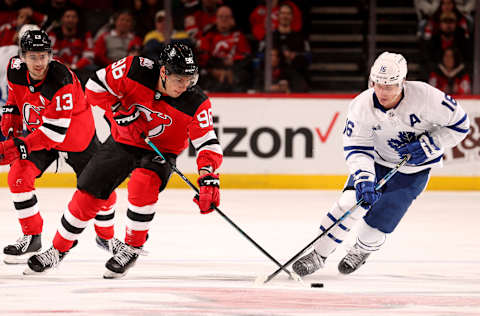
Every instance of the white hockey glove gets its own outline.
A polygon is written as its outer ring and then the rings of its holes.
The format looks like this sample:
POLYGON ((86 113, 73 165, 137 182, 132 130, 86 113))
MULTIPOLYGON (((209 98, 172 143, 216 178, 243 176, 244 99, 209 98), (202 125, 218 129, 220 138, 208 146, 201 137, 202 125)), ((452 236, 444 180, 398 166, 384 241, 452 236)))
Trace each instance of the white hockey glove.
POLYGON ((399 148, 398 151, 401 156, 404 156, 411 153, 411 157, 408 162, 415 165, 419 165, 433 157, 438 156, 441 150, 434 142, 433 138, 427 133, 420 135, 416 141, 407 144, 399 148))

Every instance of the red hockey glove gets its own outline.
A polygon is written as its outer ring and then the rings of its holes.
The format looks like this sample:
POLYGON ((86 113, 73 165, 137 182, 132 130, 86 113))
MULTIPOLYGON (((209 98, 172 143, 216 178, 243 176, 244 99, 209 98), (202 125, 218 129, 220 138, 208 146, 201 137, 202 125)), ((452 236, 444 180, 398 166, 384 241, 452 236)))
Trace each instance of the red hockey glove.
POLYGON ((23 125, 20 114, 17 107, 12 105, 5 105, 2 110, 3 114, 1 118, 1 131, 5 138, 18 137, 22 135, 23 125))
POLYGON ((12 162, 17 159, 28 159, 28 151, 27 146, 23 140, 19 138, 14 138, 0 143, 0 165, 6 165, 12 162))
POLYGON ((200 187, 199 191, 199 195, 196 195, 193 200, 199 206, 201 214, 207 214, 213 211, 215 206, 219 206, 220 202, 220 195, 219 188, 220 182, 218 174, 209 173, 199 177, 197 181, 200 187))

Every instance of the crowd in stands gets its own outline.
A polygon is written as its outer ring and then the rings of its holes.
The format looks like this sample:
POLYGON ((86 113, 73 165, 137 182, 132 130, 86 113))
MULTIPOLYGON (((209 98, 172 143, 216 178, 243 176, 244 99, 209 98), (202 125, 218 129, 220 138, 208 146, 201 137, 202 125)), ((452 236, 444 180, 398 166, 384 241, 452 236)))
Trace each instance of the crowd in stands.
MULTIPOLYGON (((94 71, 128 55, 142 55, 156 61, 167 40, 181 41, 195 49, 201 69, 200 84, 208 92, 266 92, 299 93, 310 91, 309 68, 312 62, 312 55, 308 39, 308 14, 310 7, 309 0, 272 0, 272 11, 273 49, 271 53, 272 75, 272 86, 265 88, 264 82, 266 5, 264 0, 171 0, 173 16, 167 18, 163 0, 0 0, 0 49, 17 44, 18 31, 23 24, 35 24, 47 31, 52 40, 54 56, 70 67, 84 83, 94 71)), ((418 37, 425 67, 424 80, 448 93, 455 94, 470 94, 472 90, 474 13, 476 0, 414 0, 418 21, 418 37)), ((9 54, 3 54, 0 59, 8 58, 9 54)))
POLYGON ((35 24, 48 33, 52 41, 53 55, 72 69, 84 84, 93 72, 128 55, 142 55, 157 61, 167 39, 184 42, 196 50, 201 71, 201 85, 206 91, 213 92, 305 92, 309 91, 308 67, 311 62, 310 48, 302 29, 302 10, 306 9, 303 1, 273 0, 272 21, 274 49, 272 63, 274 70, 272 86, 266 89, 252 74, 263 74, 266 13, 265 1, 255 0, 236 1, 232 0, 171 0, 173 16, 167 18, 163 0, 106 0, 102 1, 84 0, 2 0, 0 6, 0 46, 18 45, 17 32, 23 24, 35 24), (251 21, 247 26, 236 21, 251 21))
POLYGON ((473 70, 473 38, 474 20, 471 14, 475 8, 475 0, 415 0, 415 6, 419 22, 419 28, 418 35, 422 52, 424 52, 424 64, 428 73, 428 82, 432 85, 447 93, 456 95, 471 94, 472 88, 471 74, 473 70))

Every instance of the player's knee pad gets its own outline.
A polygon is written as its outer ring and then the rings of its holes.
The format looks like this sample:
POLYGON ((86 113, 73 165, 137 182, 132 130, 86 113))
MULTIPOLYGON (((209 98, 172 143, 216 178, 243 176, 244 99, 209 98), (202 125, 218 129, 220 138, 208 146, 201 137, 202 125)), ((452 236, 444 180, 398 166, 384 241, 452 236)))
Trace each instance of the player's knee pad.
POLYGON ((116 192, 114 190, 110 195, 108 199, 104 201, 104 203, 100 210, 103 211, 107 211, 112 210, 116 202, 117 198, 116 192))
POLYGON ((141 168, 137 168, 132 172, 130 180, 128 184, 128 199, 129 203, 135 206, 140 207, 155 204, 158 199, 159 190, 161 185, 161 180, 157 174, 153 171, 147 169, 141 168))
POLYGON ((76 190, 72 199, 68 205, 68 209, 71 214, 75 217, 82 221, 87 221, 95 217, 97 213, 105 204, 105 200, 99 199, 84 191, 76 190))
POLYGON ((33 191, 35 188, 35 181, 36 177, 40 174, 40 170, 36 167, 34 163, 28 160, 22 160, 18 159, 10 166, 10 170, 8 174, 8 183, 11 193, 20 193, 33 191))
POLYGON ((357 238, 357 244, 363 249, 371 252, 379 250, 384 243, 386 239, 386 234, 377 229, 370 226, 363 220, 361 220, 357 238))

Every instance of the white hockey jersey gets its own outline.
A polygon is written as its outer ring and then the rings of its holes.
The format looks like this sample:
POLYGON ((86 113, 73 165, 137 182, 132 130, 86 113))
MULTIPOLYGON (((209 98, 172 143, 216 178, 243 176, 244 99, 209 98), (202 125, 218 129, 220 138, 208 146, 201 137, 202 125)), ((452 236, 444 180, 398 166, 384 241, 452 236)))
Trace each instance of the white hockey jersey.
POLYGON ((435 166, 442 166, 442 160, 444 148, 456 146, 469 133, 469 120, 465 112, 455 99, 439 90, 425 83, 416 81, 405 81, 402 100, 393 109, 386 109, 381 106, 372 88, 365 91, 352 100, 349 107, 343 138, 345 159, 351 174, 360 169, 375 173, 374 162, 392 168, 403 159, 398 152, 398 148, 417 139, 419 135, 427 132, 433 137, 435 144, 442 149, 438 154, 420 165, 407 164, 398 171, 404 173, 414 173, 435 166))

